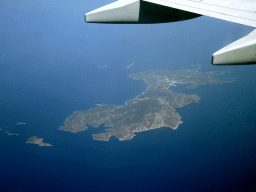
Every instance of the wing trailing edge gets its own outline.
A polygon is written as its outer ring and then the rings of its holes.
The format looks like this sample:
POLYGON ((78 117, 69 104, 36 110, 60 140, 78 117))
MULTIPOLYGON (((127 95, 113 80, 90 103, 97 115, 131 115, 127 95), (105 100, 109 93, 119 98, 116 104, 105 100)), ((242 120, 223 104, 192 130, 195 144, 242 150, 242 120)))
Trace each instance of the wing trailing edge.
POLYGON ((160 23, 173 22, 191 19, 201 16, 200 14, 192 13, 187 11, 181 10, 166 6, 145 1, 139 0, 120 0, 113 3, 107 5, 85 14, 85 22, 92 23, 113 23, 122 24, 120 23, 129 24, 147 24, 160 23))
POLYGON ((256 28, 256 1, 252 0, 196 0, 142 0, 149 2, 157 4, 182 10, 194 13, 211 17, 240 24, 253 27, 256 28), (246 6, 242 6, 245 5, 246 3, 246 6))

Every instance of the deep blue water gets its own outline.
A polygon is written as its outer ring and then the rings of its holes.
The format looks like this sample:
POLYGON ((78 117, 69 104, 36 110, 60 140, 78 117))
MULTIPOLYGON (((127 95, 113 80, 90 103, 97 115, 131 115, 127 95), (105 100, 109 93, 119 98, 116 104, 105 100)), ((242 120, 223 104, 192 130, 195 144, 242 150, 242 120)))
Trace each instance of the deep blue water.
POLYGON ((9 86, 4 86, 3 90, 8 92, 8 99, 1 98, 7 102, 1 103, 1 127, 14 125, 18 122, 24 122, 28 124, 15 126, 9 129, 20 134, 20 136, 7 136, 1 131, 1 160, 1 187, 22 191, 111 191, 202 191, 231 190, 240 191, 253 186, 252 182, 255 177, 255 112, 255 82, 246 85, 243 81, 251 81, 253 74, 246 70, 247 76, 240 77, 235 74, 226 75, 236 77, 237 81, 232 84, 202 86, 192 90, 188 90, 181 86, 176 87, 172 90, 189 94, 197 94, 202 98, 198 103, 194 103, 177 110, 182 117, 183 122, 176 131, 166 128, 139 133, 131 140, 122 142, 115 138, 111 138, 109 142, 93 141, 92 134, 104 131, 104 125, 97 129, 90 127, 85 132, 74 133, 59 131, 58 128, 73 111, 94 108, 96 103, 105 103, 123 105, 125 101, 133 98, 145 90, 146 84, 141 81, 137 81, 127 78, 128 72, 119 73, 119 78, 114 70, 103 73, 99 70, 88 73, 86 78, 80 77, 81 72, 77 70, 67 72, 68 82, 64 84, 62 77, 52 71, 53 80, 49 71, 31 71, 32 74, 38 73, 36 78, 22 74, 18 71, 12 70, 15 76, 9 86), (44 138, 44 142, 53 144, 50 148, 39 147, 25 143, 28 138, 35 135, 44 138), (98 86, 93 88, 86 82, 87 77, 98 86), (99 76, 105 81, 97 82, 99 76), (100 94, 99 98, 92 96, 100 94), (76 77, 71 76, 76 73, 76 77), (14 90, 12 86, 17 86, 14 90), (109 80, 110 75, 113 79, 109 80), (75 84, 76 88, 71 87, 75 84))
POLYGON ((0 2, 0 129, 4 129, 0 134, 0 191, 153 191, 247 191, 255 189, 255 124, 255 95, 255 65, 243 66, 225 66, 217 67, 211 65, 211 54, 226 45, 249 33, 251 28, 209 18, 202 17, 186 22, 156 25, 97 25, 84 23, 83 14, 110 2, 109 0, 96 1, 38 1, 13 1, 0 2), (165 128, 139 133, 131 140, 122 142, 112 136, 109 142, 93 141, 92 134, 104 131, 104 126, 95 129, 91 127, 84 132, 72 133, 58 130, 68 116, 77 110, 87 110, 101 103, 123 105, 147 89, 145 83, 128 78, 129 74, 151 70, 168 70, 195 69, 194 64, 201 64, 201 71, 230 71, 224 77, 234 77, 238 80, 230 84, 203 86, 188 91, 183 85, 171 88, 174 92, 199 95, 201 100, 177 110, 181 116, 183 123, 175 130, 165 128), (32 136, 42 137, 44 142, 52 144, 52 147, 39 147, 38 145, 26 144, 27 139, 32 136), (4 133, 6 125, 9 132, 19 133, 19 136, 8 136, 4 133), (135 63, 130 69, 123 69, 131 63, 135 63), (26 122, 26 125, 14 126, 19 122, 26 122), (107 68, 99 68, 105 64, 107 68))

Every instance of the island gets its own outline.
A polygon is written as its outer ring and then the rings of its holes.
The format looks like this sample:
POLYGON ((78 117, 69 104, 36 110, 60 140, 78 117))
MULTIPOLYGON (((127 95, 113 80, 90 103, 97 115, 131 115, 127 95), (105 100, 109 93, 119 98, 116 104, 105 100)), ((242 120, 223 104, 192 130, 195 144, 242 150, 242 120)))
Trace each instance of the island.
POLYGON ((20 123, 16 123, 16 125, 26 125, 26 123, 24 122, 18 122, 20 123))
POLYGON ((20 134, 14 133, 10 133, 12 132, 5 131, 6 134, 10 136, 14 136, 12 135, 18 136, 20 134))
POLYGON ((30 137, 26 143, 32 144, 36 144, 40 146, 40 147, 45 146, 49 147, 52 146, 52 145, 48 143, 44 143, 43 140, 43 138, 38 138, 35 136, 31 136, 33 137, 30 137))
POLYGON ((183 123, 179 114, 176 110, 176 108, 181 108, 192 103, 199 103, 200 97, 195 94, 187 94, 171 92, 170 87, 181 85, 188 85, 187 89, 193 89, 199 86, 228 83, 235 81, 235 78, 219 78, 225 75, 225 72, 213 71, 200 73, 198 69, 194 70, 187 70, 173 71, 163 70, 143 72, 130 75, 130 78, 137 80, 144 80, 148 85, 146 91, 137 96, 135 99, 128 101, 122 106, 103 104, 98 104, 98 106, 89 110, 83 111, 76 111, 66 119, 63 126, 58 129, 75 133, 88 129, 88 125, 95 128, 99 127, 102 123, 106 127, 105 132, 92 135, 94 140, 108 141, 111 136, 117 137, 120 141, 129 140, 134 137, 136 132, 141 132, 164 127, 168 127, 174 129, 178 128, 179 124, 183 123))

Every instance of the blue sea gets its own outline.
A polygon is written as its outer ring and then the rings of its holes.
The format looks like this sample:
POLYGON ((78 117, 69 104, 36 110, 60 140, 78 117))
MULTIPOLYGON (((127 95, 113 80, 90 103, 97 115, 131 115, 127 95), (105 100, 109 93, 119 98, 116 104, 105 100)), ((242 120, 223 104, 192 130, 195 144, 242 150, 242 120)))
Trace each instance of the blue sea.
POLYGON ((77 0, 72 1, 16 1, 0 2, 0 130, 0 191, 40 191, 84 191, 88 192, 111 191, 146 191, 150 192, 177 191, 250 191, 256 188, 255 182, 256 178, 256 129, 255 103, 256 92, 255 65, 237 66, 223 66, 217 67, 211 65, 211 54, 227 44, 240 38, 250 32, 251 28, 206 17, 202 17, 189 21, 170 24, 150 25, 97 25, 84 23, 83 14, 112 1, 107 0, 86 2, 77 0), (228 71, 223 78, 236 78, 235 83, 201 86, 194 89, 179 85, 170 89, 175 92, 189 94, 196 94, 201 98, 199 103, 193 103, 177 110, 183 121, 176 130, 164 128, 138 133, 132 140, 120 141, 112 136, 108 142, 93 140, 92 134, 103 132, 106 127, 92 128, 77 133, 65 132, 57 129, 64 124, 65 119, 75 111, 91 109, 102 103, 121 106, 146 90, 147 84, 141 80, 130 79, 128 74, 154 70, 167 70, 196 69, 195 64, 200 64, 200 72, 215 71, 228 71), (42 139, 46 143, 50 143, 53 147, 41 147, 26 142, 32 135, 42 139), (5 131, 20 134, 8 136, 5 131), (23 121, 25 125, 15 125, 23 121), (134 63, 129 69, 125 67, 134 63))
MULTIPOLYGON (((177 130, 165 128, 139 133, 131 140, 122 142, 115 138, 110 138, 109 142, 96 141, 92 139, 92 134, 104 131, 104 126, 97 128, 90 127, 85 132, 71 133, 58 130, 68 116, 76 110, 87 110, 93 107, 98 103, 124 105, 126 101, 134 98, 146 89, 146 84, 142 81, 137 81, 127 77, 130 73, 110 70, 96 70, 86 71, 86 77, 83 71, 69 67, 57 72, 53 71, 29 68, 33 76, 7 66, 3 70, 12 70, 12 82, 1 89, 7 94, 2 97, 1 110, 1 127, 9 126, 11 131, 19 133, 19 136, 5 136, 4 131, 0 132, 1 141, 1 191, 54 191, 208 191, 241 191, 254 186, 255 172, 255 89, 255 84, 252 80, 254 74, 248 70, 226 75, 236 77, 237 81, 231 84, 204 86, 189 90, 182 86, 174 87, 173 91, 190 94, 197 94, 202 98, 198 103, 194 103, 177 110, 182 117, 183 122, 177 130), (35 135, 40 138, 44 138, 44 142, 52 144, 52 147, 42 147, 25 143, 29 137, 35 135), (15 126, 17 122, 25 122, 28 124, 15 126)), ((235 66, 230 69, 238 71, 243 67, 235 66)))

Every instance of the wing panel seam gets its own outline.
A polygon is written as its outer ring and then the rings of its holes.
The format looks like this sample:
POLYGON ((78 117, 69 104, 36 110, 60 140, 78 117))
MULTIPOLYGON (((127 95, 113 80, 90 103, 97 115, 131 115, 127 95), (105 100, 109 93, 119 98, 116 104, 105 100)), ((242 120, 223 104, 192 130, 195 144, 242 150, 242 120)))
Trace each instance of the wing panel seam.
MULTIPOLYGON (((251 13, 255 14, 255 11, 248 11, 240 9, 227 7, 226 6, 222 6, 208 3, 204 2, 203 0, 199 1, 187 0, 189 1, 193 1, 193 2, 207 5, 211 6, 222 7, 223 8, 235 10, 245 12, 251 13)), ((161 1, 170 2, 170 1, 161 0, 161 1)), ((173 3, 172 1, 171 3, 173 3)))
MULTIPOLYGON (((248 19, 249 18, 240 17, 228 14, 223 13, 210 10, 206 9, 204 9, 192 6, 185 5, 181 4, 168 1, 162 0, 159 1, 163 1, 165 2, 174 4, 182 6, 196 9, 200 10, 207 11, 214 13, 225 15, 234 17, 238 18, 252 21, 256 21, 256 20, 248 19)), ((208 5, 212 6, 221 7, 223 6, 220 6, 208 4, 208 5)), ((255 14, 256 16, 256 13, 252 12, 247 12, 250 13, 255 14)), ((246 12, 248 11, 239 10, 239 11, 246 12)), ((222 8, 230 9, 232 8, 228 8, 224 7, 222 8)), ((202 3, 200 2, 195 2, 198 3, 202 3)))

